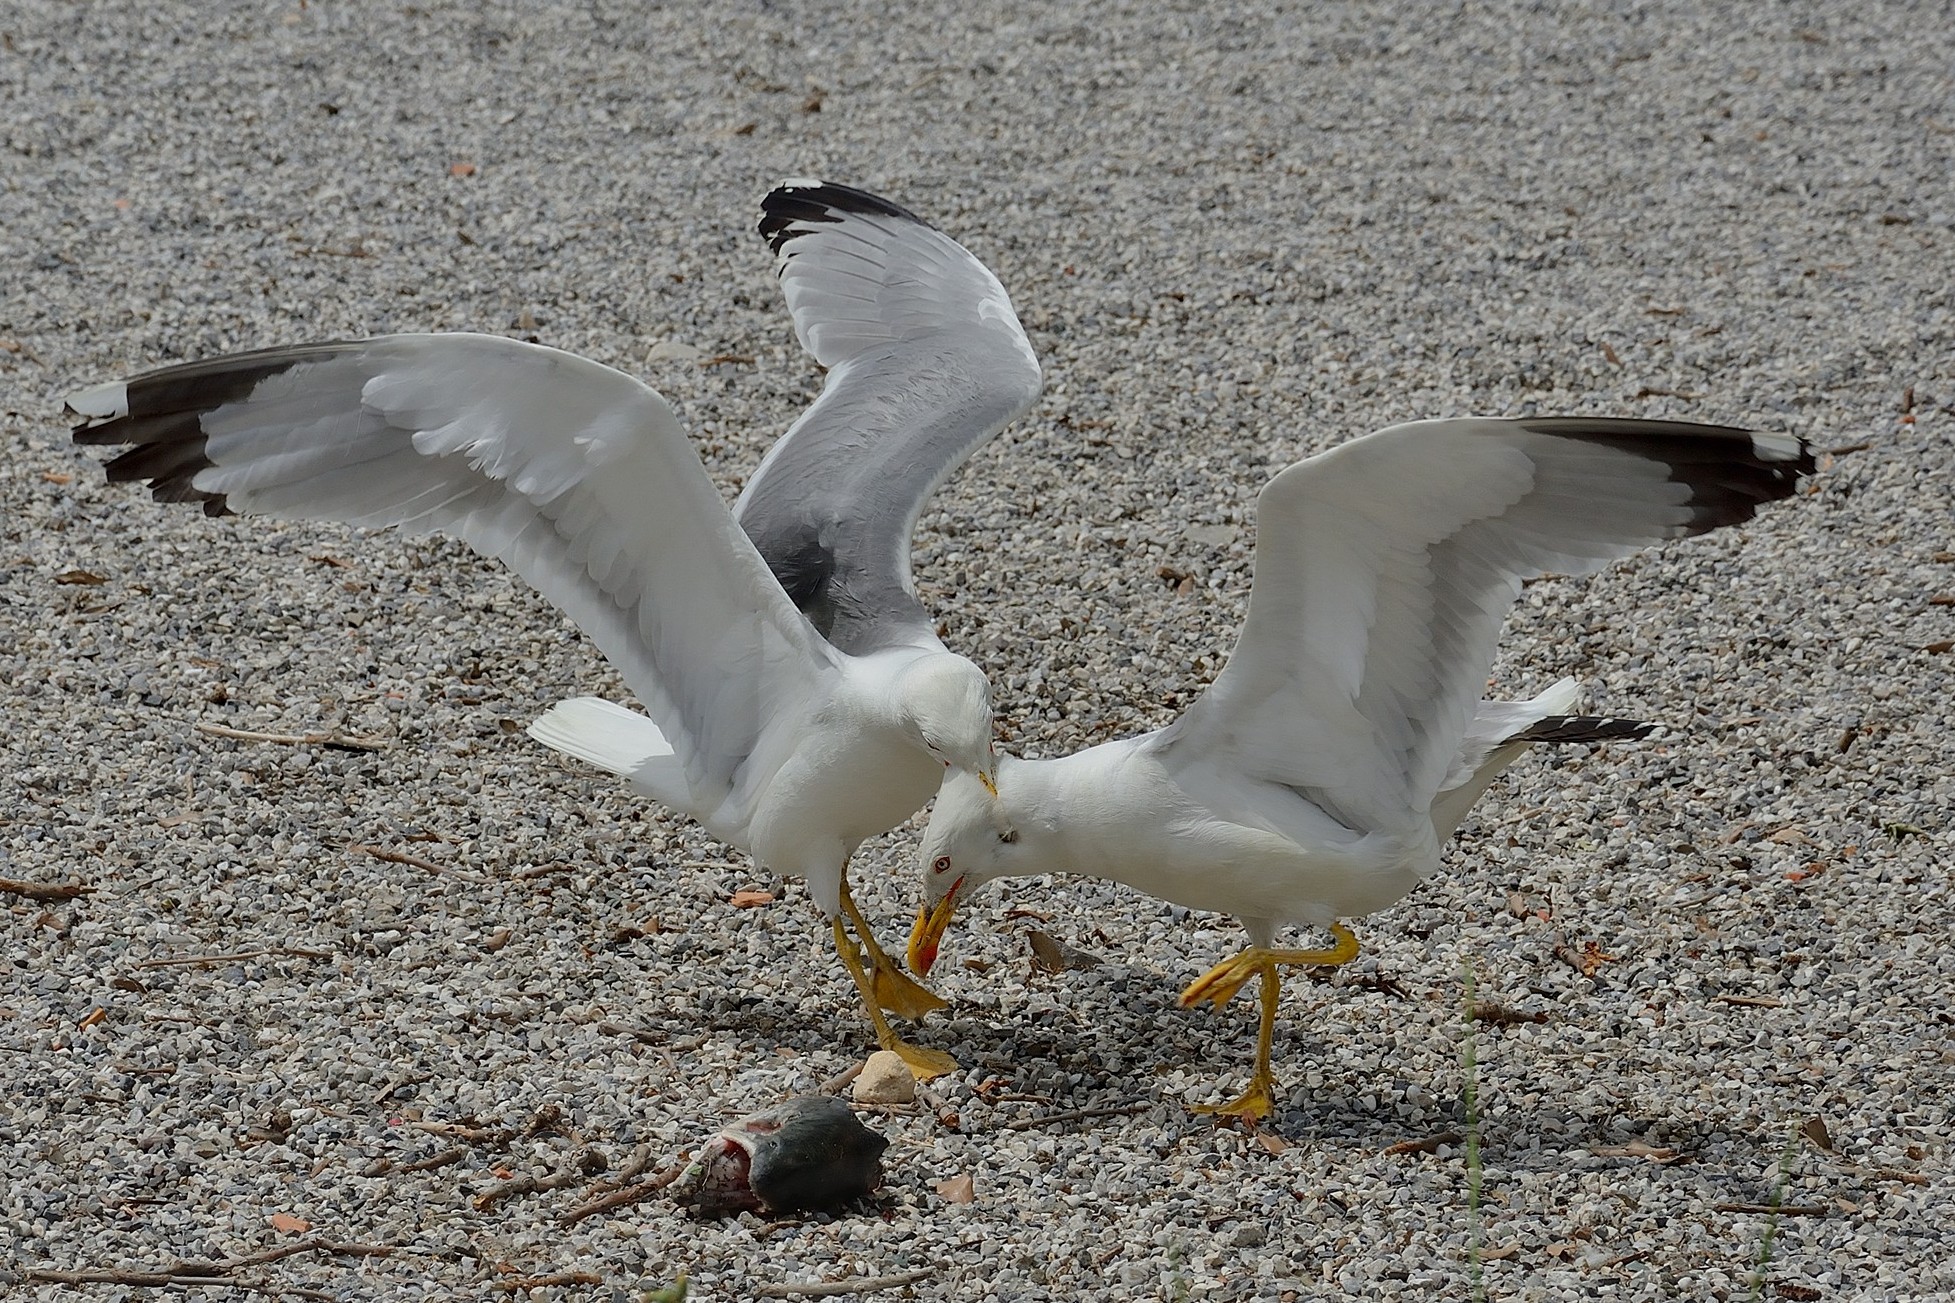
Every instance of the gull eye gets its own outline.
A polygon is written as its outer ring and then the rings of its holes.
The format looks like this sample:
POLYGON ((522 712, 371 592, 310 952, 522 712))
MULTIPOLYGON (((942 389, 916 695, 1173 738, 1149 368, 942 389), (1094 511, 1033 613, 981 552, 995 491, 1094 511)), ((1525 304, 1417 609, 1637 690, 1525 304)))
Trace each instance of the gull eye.
POLYGON ((998 833, 998 840, 1003 844, 1013 844, 1017 842, 1019 838, 1018 830, 1012 829, 998 833))
POLYGON ((952 863, 950 856, 938 856, 934 861, 932 867, 934 872, 941 874, 949 871, 952 863))

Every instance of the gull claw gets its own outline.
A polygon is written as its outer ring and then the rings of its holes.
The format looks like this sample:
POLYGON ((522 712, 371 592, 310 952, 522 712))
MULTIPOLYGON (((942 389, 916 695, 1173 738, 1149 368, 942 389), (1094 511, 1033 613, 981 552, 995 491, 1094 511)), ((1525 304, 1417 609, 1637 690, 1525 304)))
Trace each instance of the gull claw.
POLYGON ((1273 1080, 1265 1075, 1259 1074, 1252 1079, 1248 1089, 1238 1098, 1222 1104, 1199 1104, 1190 1106, 1192 1112, 1210 1115, 1239 1117, 1248 1122, 1255 1123, 1267 1118, 1274 1110, 1272 1090, 1273 1080))
POLYGON ((1244 952, 1221 962, 1186 987, 1179 997, 1179 1005, 1184 1008, 1192 1007, 1206 1000, 1219 1009, 1227 1004, 1249 980, 1260 973, 1262 966, 1253 952, 1244 952))
POLYGON ((893 1035, 881 1041, 881 1047, 895 1053, 908 1065, 917 1080, 924 1081, 958 1071, 958 1066, 954 1058, 944 1052, 915 1045, 893 1035))

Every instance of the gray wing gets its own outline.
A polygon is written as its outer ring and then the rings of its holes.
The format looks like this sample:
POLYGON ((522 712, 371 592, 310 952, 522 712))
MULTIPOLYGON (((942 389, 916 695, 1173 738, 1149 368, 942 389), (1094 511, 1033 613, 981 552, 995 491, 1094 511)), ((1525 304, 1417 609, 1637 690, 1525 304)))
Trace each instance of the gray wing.
POLYGON ((1747 521, 1761 504, 1789 496, 1815 463, 1811 450, 1795 436, 1676 422, 1578 417, 1425 421, 1390 427, 1299 463, 1278 474, 1260 494, 1256 568, 1246 620, 1230 662, 1167 735, 1182 762, 1206 760, 1252 778, 1292 786, 1354 830, 1385 830, 1424 822, 1473 721, 1502 625, 1526 578, 1549 571, 1581 576, 1652 544, 1747 521))
POLYGON ((909 563, 913 527, 925 500, 972 451, 1032 405, 1042 388, 1039 365, 1002 285, 974 256, 941 232, 894 203, 846 186, 792 180, 765 196, 759 229, 777 255, 777 270, 800 342, 829 373, 821 395, 768 453, 734 506, 734 514, 799 608, 836 647, 858 655, 889 645, 935 641, 933 620, 916 598, 909 563))
POLYGON ((176 366, 70 396, 78 443, 127 447, 106 469, 111 481, 148 480, 161 501, 200 503, 209 515, 229 512, 446 533, 511 566, 589 634, 643 702, 664 741, 685 767, 687 811, 744 846, 746 810, 730 810, 752 753, 795 743, 778 732, 797 728, 837 670, 837 656, 794 611, 738 529, 665 399, 639 381, 588 359, 506 338, 459 334, 397 336, 273 349, 176 366))

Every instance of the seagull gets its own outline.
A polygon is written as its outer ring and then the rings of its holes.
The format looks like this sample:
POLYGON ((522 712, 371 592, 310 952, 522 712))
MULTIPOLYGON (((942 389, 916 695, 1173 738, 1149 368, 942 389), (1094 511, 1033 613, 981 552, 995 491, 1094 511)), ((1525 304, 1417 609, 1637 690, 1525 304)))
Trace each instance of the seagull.
POLYGON ((862 840, 893 828, 926 803, 950 768, 989 789, 994 762, 991 697, 983 672, 940 642, 910 578, 911 533, 924 501, 967 456, 1037 400, 1041 369, 1000 281, 961 245, 896 203, 844 185, 794 179, 765 196, 758 230, 769 243, 799 341, 828 372, 820 395, 769 452, 729 513, 669 404, 641 381, 575 354, 503 337, 467 333, 409 334, 281 347, 165 368, 70 396, 79 444, 128 446, 105 467, 109 481, 147 480, 157 501, 201 504, 207 515, 241 513, 448 534, 509 565, 570 618, 615 666, 647 714, 592 697, 558 703, 528 730, 546 745, 608 771, 777 872, 805 876, 880 1042, 925 1077, 953 1069, 950 1056, 903 1041, 882 1012, 918 1019, 944 1002, 908 978, 878 944, 847 889, 846 864, 862 840))
POLYGON ((1235 915, 1251 944, 1185 988, 1180 1003, 1224 1005, 1252 979, 1260 979, 1260 1037, 1250 1087, 1239 1099, 1205 1110, 1259 1120, 1273 1110, 1272 1038, 1283 967, 1348 963, 1359 944, 1343 921, 1392 905, 1439 868, 1440 848, 1495 776, 1532 743, 1642 737, 1647 724, 1569 716, 1579 692, 1566 678, 1527 702, 1480 701, 1503 621, 1526 579, 1546 573, 1588 574, 1645 546, 1749 520, 1762 503, 1787 497, 1816 464, 1809 446, 1790 435, 1678 422, 1574 417, 1419 421, 1391 426, 1290 466, 1269 481, 1259 497, 1260 534, 1247 616, 1232 657, 1204 694, 1169 727, 1051 760, 999 759, 992 789, 947 776, 920 847, 926 894, 907 949, 912 969, 927 976, 954 910, 984 881, 1017 874, 1075 873, 1112 879, 1184 906, 1235 915), (1274 948, 1282 925, 1329 929, 1335 944, 1316 950, 1274 948))

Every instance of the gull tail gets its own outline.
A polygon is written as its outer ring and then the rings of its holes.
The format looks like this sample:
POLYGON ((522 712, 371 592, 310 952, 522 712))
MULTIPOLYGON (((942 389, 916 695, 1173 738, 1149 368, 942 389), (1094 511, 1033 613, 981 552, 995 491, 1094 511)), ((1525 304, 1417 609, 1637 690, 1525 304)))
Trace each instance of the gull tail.
POLYGON ((1493 780, 1530 745, 1642 740, 1658 728, 1653 724, 1626 719, 1569 714, 1580 698, 1579 686, 1573 678, 1563 678, 1535 697, 1525 702, 1481 702, 1442 790, 1432 805, 1431 816, 1437 837, 1442 841, 1449 838, 1493 780))
POLYGON ((644 715, 597 697, 580 697, 559 703, 529 725, 527 734, 548 747, 630 780, 635 787, 665 804, 682 810, 687 808, 687 788, 683 768, 672 747, 655 723, 644 715))

